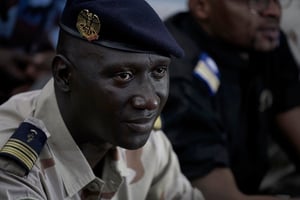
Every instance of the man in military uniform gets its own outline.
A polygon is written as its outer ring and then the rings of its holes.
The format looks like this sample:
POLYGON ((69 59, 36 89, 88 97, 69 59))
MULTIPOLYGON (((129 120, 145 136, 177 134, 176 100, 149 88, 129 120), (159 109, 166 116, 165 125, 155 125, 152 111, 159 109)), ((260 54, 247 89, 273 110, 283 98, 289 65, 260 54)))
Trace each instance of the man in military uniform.
POLYGON ((169 33, 155 12, 145 1, 125 0, 69 0, 66 5, 62 17, 57 53, 52 63, 53 77, 43 89, 14 96, 0 107, 0 199, 12 200, 21 199, 55 200, 102 199, 138 200, 147 199, 204 199, 199 191, 192 188, 189 182, 181 173, 177 158, 168 141, 158 126, 153 127, 166 101, 168 94, 168 67, 171 56, 180 56, 184 53, 169 33))
POLYGON ((268 144, 272 135, 288 153, 291 158, 299 168, 300 142, 300 90, 299 73, 294 59, 287 44, 286 38, 279 28, 282 3, 289 2, 278 0, 188 0, 189 12, 178 13, 166 21, 167 26, 185 51, 185 56, 180 59, 173 59, 170 65, 170 94, 162 115, 164 129, 171 141, 178 156, 183 171, 190 181, 201 190, 206 198, 210 200, 273 200, 283 198, 276 196, 289 193, 292 197, 299 195, 299 184, 295 185, 298 189, 272 187, 267 196, 261 195, 264 191, 260 190, 260 185, 268 169, 268 144))

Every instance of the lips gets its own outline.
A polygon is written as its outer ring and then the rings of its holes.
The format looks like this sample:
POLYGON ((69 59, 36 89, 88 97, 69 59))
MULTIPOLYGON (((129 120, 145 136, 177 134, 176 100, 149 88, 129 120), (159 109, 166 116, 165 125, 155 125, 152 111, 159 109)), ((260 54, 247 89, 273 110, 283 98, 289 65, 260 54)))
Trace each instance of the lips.
POLYGON ((275 39, 279 38, 280 32, 278 29, 272 28, 264 28, 266 29, 261 29, 262 34, 267 38, 271 39, 275 39))
POLYGON ((260 27, 259 30, 262 34, 265 37, 269 39, 278 39, 280 35, 280 31, 279 26, 277 22, 278 21, 273 21, 271 22, 270 22, 266 24, 265 25, 260 27))
POLYGON ((153 127, 154 117, 150 117, 145 118, 136 118, 132 120, 129 120, 125 122, 126 126, 131 130, 135 132, 149 132, 151 131, 153 127))

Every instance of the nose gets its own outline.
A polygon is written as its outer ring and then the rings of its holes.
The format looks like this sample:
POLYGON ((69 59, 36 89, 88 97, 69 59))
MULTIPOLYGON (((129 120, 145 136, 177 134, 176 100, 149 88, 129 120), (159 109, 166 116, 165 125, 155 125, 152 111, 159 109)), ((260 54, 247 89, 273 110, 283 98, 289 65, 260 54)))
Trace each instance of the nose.
POLYGON ((131 102, 134 108, 140 109, 153 110, 157 109, 159 106, 159 98, 155 91, 154 87, 150 84, 145 83, 144 86, 138 88, 138 94, 137 94, 132 98, 131 102))
POLYGON ((132 100, 132 104, 135 108, 139 109, 154 110, 158 108, 159 103, 158 98, 152 97, 135 96, 132 100))
POLYGON ((269 2, 268 6, 260 13, 264 16, 266 16, 274 18, 280 18, 281 16, 281 6, 279 1, 281 0, 269 0, 269 2))

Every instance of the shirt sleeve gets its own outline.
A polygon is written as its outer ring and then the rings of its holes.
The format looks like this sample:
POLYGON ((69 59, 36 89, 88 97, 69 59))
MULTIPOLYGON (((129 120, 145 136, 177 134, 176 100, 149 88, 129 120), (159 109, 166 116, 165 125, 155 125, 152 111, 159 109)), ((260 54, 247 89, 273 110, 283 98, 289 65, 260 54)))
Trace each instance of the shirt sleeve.
POLYGON ((24 199, 29 200, 45 200, 47 199, 42 189, 43 188, 39 180, 38 179, 38 174, 30 173, 26 176, 22 177, 9 172, 7 172, 2 169, 0 169, 0 181, 1 185, 0 190, 0 199, 12 200, 16 200, 16 199, 20 200, 24 199))
POLYGON ((169 199, 204 200, 202 193, 197 189, 192 187, 190 183, 184 175, 182 174, 177 157, 177 156, 174 152, 170 143, 162 131, 158 131, 153 134, 155 134, 155 143, 152 143, 157 155, 155 155, 158 159, 156 160, 157 172, 151 185, 148 195, 146 199, 169 199))
POLYGON ((276 66, 270 70, 273 70, 274 84, 274 89, 273 87, 274 95, 274 102, 275 112, 283 112, 300 105, 300 94, 299 67, 296 62, 292 54, 285 36, 282 32, 280 47, 273 52, 274 56, 272 61, 274 62, 273 66, 276 66))
MULTIPOLYGON (((225 167, 229 165, 228 151, 226 141, 226 135, 223 129, 220 117, 217 111, 215 96, 210 95, 207 88, 203 82, 195 77, 190 73, 185 72, 175 76, 171 77, 169 98, 167 104, 164 109, 162 114, 163 128, 171 142, 178 156, 183 173, 191 180, 201 177, 207 174, 213 169, 217 167, 225 167)), ((180 70, 180 67, 175 66, 177 62, 174 63, 173 67, 180 70)), ((185 66, 181 66, 181 69, 189 68, 185 66)))

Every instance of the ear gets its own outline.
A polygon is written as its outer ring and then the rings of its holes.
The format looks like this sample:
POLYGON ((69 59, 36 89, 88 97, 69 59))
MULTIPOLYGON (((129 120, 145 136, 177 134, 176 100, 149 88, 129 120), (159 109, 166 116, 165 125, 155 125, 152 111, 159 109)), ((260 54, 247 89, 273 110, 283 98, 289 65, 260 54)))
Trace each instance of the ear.
POLYGON ((210 2, 208 2, 212 0, 189 0, 188 4, 190 12, 191 12, 193 16, 200 20, 204 20, 208 18, 209 14, 210 6, 210 2))
POLYGON ((64 56, 59 54, 54 57, 52 65, 53 76, 56 84, 58 87, 60 89, 65 92, 69 92, 70 90, 70 81, 72 69, 72 65, 64 56))

